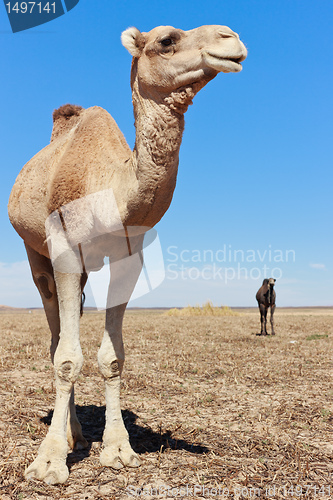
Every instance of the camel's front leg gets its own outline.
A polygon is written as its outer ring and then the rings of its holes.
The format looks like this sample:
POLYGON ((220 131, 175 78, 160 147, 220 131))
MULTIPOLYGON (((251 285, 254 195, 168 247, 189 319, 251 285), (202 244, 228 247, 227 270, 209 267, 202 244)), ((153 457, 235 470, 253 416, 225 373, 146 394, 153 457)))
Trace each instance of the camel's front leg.
POLYGON ((39 448, 37 457, 27 470, 25 474, 27 478, 35 478, 43 480, 49 484, 64 483, 68 477, 69 473, 66 464, 66 459, 68 451, 67 434, 67 428, 68 410, 74 383, 79 374, 83 360, 79 337, 80 301, 81 297, 80 274, 69 274, 54 272, 59 303, 60 321, 60 337, 54 358, 54 364, 56 383, 56 398, 53 418, 47 435, 39 448))
MULTIPOLYGON (((77 418, 75 405, 74 392, 74 387, 73 385, 71 392, 69 404, 69 409, 67 421, 67 439, 69 446, 72 450, 78 450, 86 448, 88 444, 82 433, 81 425, 77 418)), ((45 313, 46 313, 52 335, 52 340, 50 350, 52 363, 54 364, 54 357, 58 346, 60 335, 60 326, 59 313, 53 322, 49 311, 49 305, 44 298, 43 302, 45 313)), ((56 301, 57 309, 58 311, 58 302, 56 296, 56 301)))
MULTIPOLYGON (((54 273, 51 260, 41 255, 26 244, 25 244, 33 278, 41 297, 49 326, 52 336, 50 351, 52 363, 54 364, 54 356, 59 342, 60 334, 60 323, 58 299, 54 277, 54 273)), ((74 387, 71 394, 69 409, 67 429, 67 439, 71 449, 81 449, 89 445, 82 434, 81 426, 77 418, 74 401, 74 387)), ((85 276, 81 277, 81 292, 85 284, 85 276)))
POLYGON ((261 334, 259 335, 267 335, 267 329, 266 325, 267 319, 267 310, 264 304, 260 304, 259 308, 260 310, 261 328, 261 334))
POLYGON ((129 443, 129 437, 122 418, 120 404, 120 379, 124 361, 124 351, 122 337, 122 323, 125 310, 127 304, 123 304, 111 308, 106 311, 106 323, 105 330, 101 346, 98 353, 98 358, 99 366, 105 380, 106 402, 106 424, 103 436, 103 449, 100 457, 100 461, 103 466, 109 466, 118 469, 124 466, 137 467, 141 463, 139 458, 132 449, 129 443))
POLYGON ((141 252, 144 234, 120 239, 114 241, 114 255, 123 256, 123 258, 110 263, 110 272, 111 276, 108 293, 104 336, 98 354, 98 363, 105 381, 106 403, 106 423, 103 438, 103 449, 99 460, 103 466, 110 466, 118 469, 124 466, 137 467, 141 462, 130 446, 129 437, 122 418, 120 404, 120 379, 124 363, 124 350, 122 336, 122 323, 125 310, 142 268, 142 256, 141 252))

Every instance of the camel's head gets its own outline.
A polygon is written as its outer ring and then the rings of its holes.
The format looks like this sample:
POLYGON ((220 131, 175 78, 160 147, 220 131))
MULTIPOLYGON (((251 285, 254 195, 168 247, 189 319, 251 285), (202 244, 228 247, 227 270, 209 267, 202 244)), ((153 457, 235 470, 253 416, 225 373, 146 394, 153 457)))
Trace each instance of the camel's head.
POLYGON ((167 26, 160 26, 147 33, 141 33, 137 28, 130 28, 122 33, 122 43, 134 58, 133 63, 132 83, 134 78, 138 78, 139 83, 150 92, 156 91, 164 93, 170 93, 182 87, 196 83, 201 87, 220 72, 238 72, 242 70, 241 62, 245 60, 247 53, 245 46, 240 40, 238 35, 226 26, 210 25, 186 31, 167 26))
POLYGON ((268 286, 269 288, 273 288, 275 284, 276 280, 277 279, 271 278, 270 278, 266 281, 268 281, 268 286))

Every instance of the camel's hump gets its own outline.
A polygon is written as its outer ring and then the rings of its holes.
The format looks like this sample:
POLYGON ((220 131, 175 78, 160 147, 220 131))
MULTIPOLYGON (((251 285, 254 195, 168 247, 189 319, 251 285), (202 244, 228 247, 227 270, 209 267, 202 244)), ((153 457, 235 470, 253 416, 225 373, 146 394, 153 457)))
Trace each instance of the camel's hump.
MULTIPOLYGON (((98 136, 108 135, 107 130, 116 138, 120 139, 124 147, 126 142, 118 128, 117 124, 112 117, 106 110, 99 106, 93 106, 88 108, 84 108, 80 106, 71 104, 66 104, 53 111, 53 126, 51 138, 51 143, 70 131, 77 129, 77 126, 90 129, 85 131, 90 135, 96 132, 98 136)), ((128 148, 127 143, 125 148, 128 148)))

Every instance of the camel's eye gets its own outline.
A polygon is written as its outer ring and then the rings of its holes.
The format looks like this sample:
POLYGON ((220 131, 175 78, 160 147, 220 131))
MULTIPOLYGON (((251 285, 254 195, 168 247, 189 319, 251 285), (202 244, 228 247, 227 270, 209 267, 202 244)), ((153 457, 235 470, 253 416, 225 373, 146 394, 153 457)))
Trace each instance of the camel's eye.
POLYGON ((171 38, 166 38, 160 41, 160 43, 164 46, 166 47, 172 45, 173 41, 171 38))

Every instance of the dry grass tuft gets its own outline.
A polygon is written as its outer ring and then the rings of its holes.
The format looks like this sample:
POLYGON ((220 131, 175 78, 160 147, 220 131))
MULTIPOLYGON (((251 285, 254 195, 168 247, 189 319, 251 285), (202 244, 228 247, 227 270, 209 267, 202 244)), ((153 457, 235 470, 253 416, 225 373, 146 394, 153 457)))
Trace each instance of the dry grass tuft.
POLYGON ((239 314, 227 306, 223 306, 217 307, 213 305, 211 301, 207 301, 203 306, 189 306, 180 309, 176 308, 171 309, 165 312, 166 315, 173 316, 235 316, 239 314))

